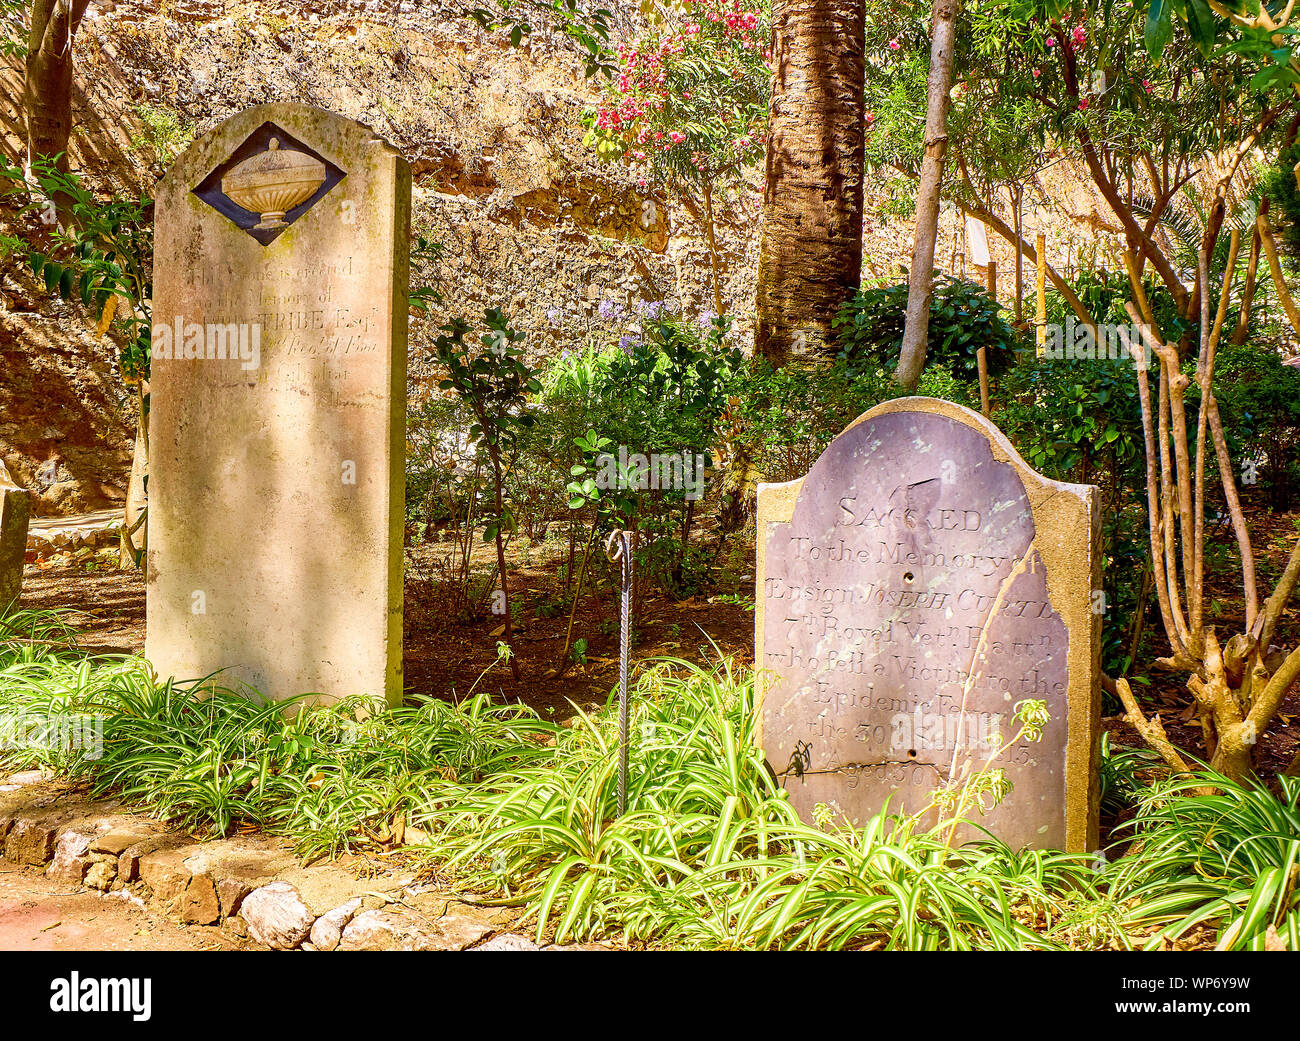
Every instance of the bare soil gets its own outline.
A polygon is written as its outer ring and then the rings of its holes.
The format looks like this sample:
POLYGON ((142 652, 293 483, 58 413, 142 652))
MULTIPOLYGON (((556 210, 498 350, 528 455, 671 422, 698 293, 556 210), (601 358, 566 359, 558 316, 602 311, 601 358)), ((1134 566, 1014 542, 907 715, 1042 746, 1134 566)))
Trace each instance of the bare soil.
MULTIPOLYGON (((574 614, 573 637, 587 640, 586 660, 557 669, 569 624, 568 610, 555 611, 565 553, 551 543, 510 551, 511 600, 514 605, 519 681, 497 657, 497 645, 504 637, 502 617, 485 610, 471 619, 452 618, 445 591, 434 578, 447 544, 422 542, 407 549, 404 665, 406 693, 456 700, 481 689, 560 719, 603 703, 618 682, 618 595, 604 566, 595 566, 574 614)), ((88 565, 63 555, 27 565, 23 601, 31 609, 67 608, 87 650, 100 653, 141 653, 144 647, 145 593, 140 572, 118 570, 103 553, 88 565)), ((745 606, 705 594, 678 600, 653 591, 643 602, 632 653, 633 667, 654 658, 674 657, 706 665, 728 655, 741 665, 753 662, 753 612, 745 606)), ((1222 639, 1245 627, 1240 568, 1232 535, 1227 528, 1210 534, 1213 551, 1206 563, 1211 617, 1222 639)), ((1148 710, 1158 710, 1173 742, 1196 757, 1206 756, 1201 730, 1182 675, 1152 670, 1149 686, 1134 686, 1148 710)), ((1248 506, 1262 602, 1280 573, 1300 532, 1300 510, 1280 513, 1248 506)), ((1257 763, 1266 776, 1284 770, 1300 751, 1300 682, 1291 691, 1273 724, 1261 735, 1257 763)), ((1300 639, 1300 607, 1292 605, 1278 631, 1278 644, 1290 648, 1300 639)), ((1121 744, 1140 745, 1141 740, 1118 714, 1104 718, 1103 725, 1121 744)), ((1150 658, 1169 653, 1152 603, 1150 658)), ((489 546, 475 552, 476 569, 490 559, 489 546)), ((752 590, 752 575, 742 577, 739 588, 752 590)))
MULTIPOLYGON (((472 691, 486 690, 501 698, 520 702, 558 719, 568 718, 576 705, 585 710, 603 703, 618 682, 618 591, 586 582, 573 623, 573 638, 587 640, 585 662, 570 661, 562 672, 557 668, 569 626, 568 610, 552 613, 545 609, 557 596, 561 555, 512 553, 511 602, 517 604, 515 644, 521 678, 515 682, 507 665, 497 661, 497 643, 503 639, 503 617, 484 610, 478 618, 456 620, 444 607, 448 597, 427 577, 429 561, 446 551, 439 544, 423 544, 408 550, 405 606, 404 676, 407 694, 459 700, 472 691)), ((87 652, 110 654, 143 653, 145 636, 145 589, 142 573, 117 569, 111 551, 97 556, 91 564, 75 562, 66 554, 26 565, 22 604, 25 608, 66 610, 87 652)), ((678 600, 653 593, 645 598, 631 656, 634 664, 668 656, 707 665, 729 655, 738 663, 753 663, 753 613, 744 606, 703 596, 678 600)))
POLYGON ((235 950, 251 946, 247 942, 233 939, 214 927, 182 926, 156 915, 118 894, 106 895, 49 881, 40 869, 16 866, 0 859, 0 950, 47 951, 126 951, 137 950, 168 951, 235 950))

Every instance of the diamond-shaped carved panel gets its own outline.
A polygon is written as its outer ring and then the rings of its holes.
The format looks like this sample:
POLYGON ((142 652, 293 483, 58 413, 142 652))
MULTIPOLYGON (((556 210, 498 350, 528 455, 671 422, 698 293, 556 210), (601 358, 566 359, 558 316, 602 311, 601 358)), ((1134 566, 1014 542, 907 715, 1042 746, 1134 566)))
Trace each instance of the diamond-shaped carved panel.
POLYGON ((255 131, 192 190, 194 194, 265 246, 270 243, 304 214, 345 177, 346 173, 304 143, 275 124, 267 122, 255 131))

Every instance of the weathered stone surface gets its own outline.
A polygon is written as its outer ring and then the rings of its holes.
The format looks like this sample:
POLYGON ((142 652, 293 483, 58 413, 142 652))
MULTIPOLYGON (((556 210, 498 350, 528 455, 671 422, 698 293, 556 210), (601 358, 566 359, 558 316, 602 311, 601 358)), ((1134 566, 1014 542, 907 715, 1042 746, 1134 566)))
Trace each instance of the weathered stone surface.
POLYGON ((518 934, 507 934, 498 935, 476 947, 471 948, 472 951, 538 951, 543 949, 529 938, 518 934))
POLYGON ((90 845, 90 851, 119 856, 132 846, 153 837, 156 833, 141 827, 136 829, 124 828, 111 828, 95 836, 90 845))
POLYGON ((294 867, 277 873, 278 878, 294 886, 304 903, 317 915, 322 915, 348 902, 355 897, 371 896, 386 901, 402 890, 401 880, 397 876, 358 879, 351 873, 330 862, 325 862, 305 868, 294 867))
POLYGON ((13 863, 37 866, 43 866, 49 862, 54 853, 56 828, 45 821, 21 819, 14 822, 5 840, 5 858, 13 863))
POLYGON ((221 909, 217 891, 212 879, 206 876, 193 876, 186 887, 181 901, 180 914, 181 920, 186 923, 206 925, 218 922, 221 917, 221 909))
POLYGON ((253 884, 245 879, 239 878, 223 878, 216 881, 216 888, 222 917, 228 917, 238 913, 243 900, 254 888, 253 884))
POLYGON ((93 837, 93 831, 69 828, 58 835, 53 856, 46 873, 51 880, 77 885, 82 883, 89 865, 88 851, 93 837))
POLYGON ((187 889, 194 875, 184 862, 192 847, 183 846, 176 848, 165 848, 146 853, 138 859, 138 879, 150 887, 153 902, 168 913, 175 914, 181 911, 187 889))
POLYGON ((256 889, 243 900, 240 911, 251 938, 269 947, 286 950, 295 948, 308 937, 316 917, 303 902, 295 889, 287 883, 277 881, 256 889))
POLYGON ((437 920, 430 929, 437 949, 463 950, 477 943, 493 932, 493 925, 479 919, 466 916, 449 914, 437 920))
POLYGON ((28 770, 18 772, 10 775, 7 779, 10 784, 21 786, 29 786, 49 778, 40 770, 28 770))
POLYGON ((357 896, 344 904, 327 912, 317 919, 313 925, 310 934, 311 942, 316 949, 322 951, 333 951, 340 943, 343 930, 362 907, 362 899, 357 896))
POLYGON ((437 942, 437 938, 412 917, 395 912, 376 910, 365 910, 355 916, 342 931, 342 937, 337 949, 342 951, 381 950, 401 950, 405 951, 451 949, 437 942))
POLYGON ((84 883, 87 887, 106 892, 117 878, 117 862, 115 858, 92 860, 85 875, 84 883))
POLYGON ((186 861, 192 870, 224 877, 266 878, 295 868, 298 862, 284 843, 263 835, 255 834, 203 843, 193 848, 186 861))
POLYGON ((162 834, 145 839, 130 846, 119 855, 118 862, 118 873, 124 882, 133 882, 141 879, 141 861, 151 854, 180 848, 187 844, 181 838, 168 834, 162 834))
POLYGON ((761 744, 795 806, 806 819, 820 803, 857 822, 878 810, 888 797, 893 810, 920 812, 953 772, 980 768, 1006 742, 994 763, 1014 785, 1002 803, 976 821, 1011 845, 1083 850, 1096 848, 1096 752, 1100 619, 1091 596, 1099 584, 1097 489, 1047 480, 1033 472, 994 426, 966 408, 930 399, 908 397, 874 407, 835 439, 801 482, 759 486, 756 660, 762 667, 761 744), (1028 699, 1045 700, 1050 717, 1040 741, 1018 740, 1017 706, 1028 699))
POLYGON ((0 462, 0 615, 6 613, 9 608, 16 605, 21 592, 27 539, 27 529, 31 511, 31 500, 28 492, 18 488, 8 481, 8 474, 0 462))
POLYGON ((369 693, 396 702, 401 698, 404 419, 410 178, 406 163, 362 124, 300 104, 269 104, 240 112, 197 140, 176 162, 155 192, 154 348, 151 380, 147 656, 163 676, 199 677, 224 669, 222 683, 249 685, 273 699, 313 692, 328 698, 369 693), (247 162, 274 164, 273 151, 324 177, 314 194, 282 214, 252 214, 230 200, 247 162), (180 326, 181 357, 165 349, 180 326), (250 537, 249 517, 257 517, 256 537, 250 537))

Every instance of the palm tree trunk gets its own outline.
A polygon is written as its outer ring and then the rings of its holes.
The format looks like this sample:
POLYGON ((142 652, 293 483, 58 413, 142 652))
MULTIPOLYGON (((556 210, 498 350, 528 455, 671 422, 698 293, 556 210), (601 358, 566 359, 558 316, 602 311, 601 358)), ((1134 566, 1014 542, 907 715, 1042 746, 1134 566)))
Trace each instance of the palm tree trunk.
POLYGON ((863 204, 865 0, 773 0, 773 75, 756 299, 755 351, 779 366, 795 351, 814 351, 830 340, 832 318, 860 284, 863 204))

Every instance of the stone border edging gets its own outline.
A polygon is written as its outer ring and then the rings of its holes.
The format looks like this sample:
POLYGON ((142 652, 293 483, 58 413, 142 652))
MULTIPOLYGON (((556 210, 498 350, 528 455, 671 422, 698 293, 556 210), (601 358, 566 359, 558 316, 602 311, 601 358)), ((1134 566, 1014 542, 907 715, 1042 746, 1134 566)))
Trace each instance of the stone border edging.
POLYGON ((200 842, 111 800, 88 800, 35 770, 10 775, 0 786, 0 857, 14 864, 42 869, 51 880, 132 900, 183 925, 216 926, 229 938, 248 939, 274 950, 605 950, 603 944, 541 945, 513 930, 508 912, 470 907, 453 895, 416 881, 414 874, 356 855, 303 867, 285 843, 259 833, 200 842))

